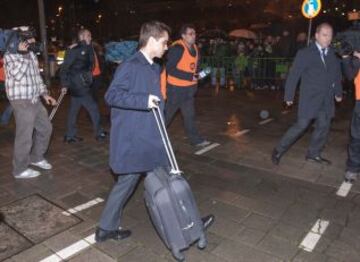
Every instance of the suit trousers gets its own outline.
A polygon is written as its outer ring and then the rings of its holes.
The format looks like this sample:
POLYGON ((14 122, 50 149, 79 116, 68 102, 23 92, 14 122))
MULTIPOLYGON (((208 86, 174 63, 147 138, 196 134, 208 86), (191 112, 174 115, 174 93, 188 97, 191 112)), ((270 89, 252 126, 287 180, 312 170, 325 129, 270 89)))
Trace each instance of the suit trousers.
POLYGON ((322 150, 326 142, 328 134, 330 129, 331 119, 325 111, 321 111, 315 119, 298 118, 296 123, 289 128, 276 147, 277 151, 282 154, 290 148, 292 144, 296 142, 305 131, 313 120, 315 121, 315 124, 310 143, 307 153, 307 157, 313 158, 319 156, 320 156, 322 150))
POLYGON ((100 228, 105 230, 112 231, 119 229, 121 222, 121 218, 123 209, 127 201, 132 194, 142 174, 127 174, 125 175, 119 175, 117 181, 113 187, 109 195, 102 213, 99 224, 100 228))
POLYGON ((98 106, 91 94, 86 94, 88 95, 77 97, 71 96, 70 108, 68 113, 66 137, 71 138, 75 137, 77 132, 76 124, 78 113, 82 105, 86 109, 90 116, 92 122, 95 135, 96 136, 100 135, 103 131, 100 122, 101 120, 98 106))
POLYGON ((195 115, 194 96, 197 90, 197 87, 171 87, 171 86, 167 88, 167 100, 165 110, 166 125, 168 126, 172 120, 177 111, 180 109, 181 111, 184 123, 185 129, 186 134, 190 141, 190 143, 195 145, 200 143, 204 141, 204 140, 199 134, 195 124, 195 115))
POLYGON ((40 100, 34 103, 29 100, 15 100, 10 102, 14 112, 16 126, 16 130, 14 146, 13 169, 13 174, 14 176, 18 175, 27 169, 31 161, 32 162, 38 162, 44 159, 44 155, 48 148, 49 143, 52 131, 52 126, 48 116, 48 113, 40 100))
POLYGON ((347 170, 348 171, 353 172, 355 173, 360 172, 360 115, 357 111, 359 110, 354 110, 352 118, 351 125, 350 142, 348 148, 347 170))

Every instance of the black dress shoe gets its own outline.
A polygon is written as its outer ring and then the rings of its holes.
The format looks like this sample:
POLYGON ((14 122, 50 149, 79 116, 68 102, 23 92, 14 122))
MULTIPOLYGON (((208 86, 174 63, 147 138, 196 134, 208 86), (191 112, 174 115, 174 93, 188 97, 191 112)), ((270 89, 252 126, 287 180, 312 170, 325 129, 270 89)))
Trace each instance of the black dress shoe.
POLYGON ((112 231, 104 230, 100 228, 97 228, 95 234, 95 238, 96 242, 103 242, 109 239, 120 240, 124 239, 130 236, 131 235, 131 231, 129 230, 118 230, 112 231))
POLYGON ((274 149, 271 156, 272 163, 275 165, 279 165, 280 160, 282 156, 282 153, 279 152, 275 149, 274 149))
POLYGON ((68 144, 73 143, 75 143, 83 141, 83 138, 75 136, 74 137, 70 137, 64 136, 64 142, 66 143, 70 143, 68 144))
POLYGON ((215 219, 214 215, 210 215, 206 216, 202 218, 201 219, 203 223, 204 230, 206 230, 214 223, 215 219))
POLYGON ((321 164, 331 165, 331 161, 327 159, 320 157, 322 156, 318 156, 316 157, 306 157, 306 160, 309 161, 316 163, 321 164))

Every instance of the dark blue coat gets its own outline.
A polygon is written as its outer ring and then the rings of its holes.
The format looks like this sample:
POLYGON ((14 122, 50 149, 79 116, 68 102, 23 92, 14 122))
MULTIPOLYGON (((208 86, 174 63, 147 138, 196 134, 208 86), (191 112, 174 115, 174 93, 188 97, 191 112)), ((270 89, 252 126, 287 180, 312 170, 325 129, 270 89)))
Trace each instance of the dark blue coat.
POLYGON ((146 172, 160 166, 168 166, 168 162, 167 157, 156 122, 152 112, 147 109, 148 103, 148 98, 150 94, 158 96, 161 100, 160 106, 162 113, 164 104, 160 90, 160 66, 156 64, 151 65, 140 51, 118 67, 113 80, 108 90, 105 95, 105 99, 111 108, 110 158, 110 166, 115 173, 120 174, 146 172))
POLYGON ((285 85, 285 101, 294 101, 295 91, 299 80, 301 80, 300 86, 298 116, 299 118, 310 119, 316 118, 320 111, 325 111, 329 117, 333 117, 335 112, 334 97, 337 96, 342 97, 342 88, 341 81, 342 77, 340 63, 333 50, 330 47, 325 59, 326 67, 322 61, 320 52, 315 43, 312 43, 309 47, 299 50, 296 56, 285 85))

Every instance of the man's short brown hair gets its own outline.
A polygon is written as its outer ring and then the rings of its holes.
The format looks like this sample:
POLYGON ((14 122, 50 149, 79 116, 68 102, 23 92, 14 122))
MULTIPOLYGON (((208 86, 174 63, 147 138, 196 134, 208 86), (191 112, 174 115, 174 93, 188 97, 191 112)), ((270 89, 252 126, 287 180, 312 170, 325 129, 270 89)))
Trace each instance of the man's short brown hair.
POLYGON ((156 39, 157 40, 163 36, 164 36, 165 31, 166 32, 170 35, 171 30, 170 27, 163 23, 158 21, 150 21, 152 22, 147 22, 142 25, 140 30, 139 43, 139 48, 142 48, 146 46, 150 37, 152 37, 156 39))

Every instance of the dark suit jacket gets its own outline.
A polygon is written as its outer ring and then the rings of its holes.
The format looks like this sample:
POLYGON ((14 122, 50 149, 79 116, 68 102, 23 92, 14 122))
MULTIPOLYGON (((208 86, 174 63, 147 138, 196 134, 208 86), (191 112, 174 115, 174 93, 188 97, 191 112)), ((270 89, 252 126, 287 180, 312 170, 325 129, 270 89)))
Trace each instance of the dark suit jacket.
POLYGON ((164 105, 160 89, 160 66, 155 63, 151 65, 140 51, 124 62, 118 67, 113 80, 105 95, 105 99, 111 108, 110 156, 110 165, 113 171, 118 174, 129 173, 138 173, 152 170, 160 166, 168 166, 169 164, 162 140, 153 113, 148 108, 148 98, 150 94, 158 96, 161 100, 160 105, 162 113, 164 105))
POLYGON ((335 109, 334 102, 334 96, 342 97, 341 72, 340 61, 335 54, 333 50, 330 47, 325 58, 326 66, 324 64, 321 58, 321 54, 314 42, 309 47, 299 50, 296 55, 294 62, 290 70, 285 86, 285 92, 284 101, 293 101, 299 80, 301 80, 300 86, 298 118, 312 119, 317 117, 319 111, 324 110, 326 111, 329 117, 333 117, 335 109))

